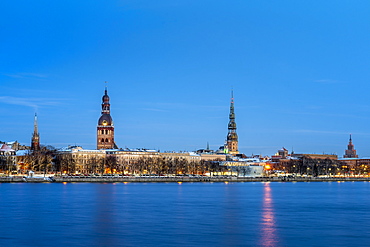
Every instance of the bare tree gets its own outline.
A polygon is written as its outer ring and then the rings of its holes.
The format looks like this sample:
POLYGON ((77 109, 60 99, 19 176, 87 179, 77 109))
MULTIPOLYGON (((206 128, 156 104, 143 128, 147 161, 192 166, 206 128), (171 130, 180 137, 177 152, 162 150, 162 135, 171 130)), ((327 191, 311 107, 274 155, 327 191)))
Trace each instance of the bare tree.
POLYGON ((107 169, 108 173, 113 173, 113 171, 117 170, 118 166, 117 159, 117 157, 113 155, 108 155, 105 159, 105 166, 107 169))

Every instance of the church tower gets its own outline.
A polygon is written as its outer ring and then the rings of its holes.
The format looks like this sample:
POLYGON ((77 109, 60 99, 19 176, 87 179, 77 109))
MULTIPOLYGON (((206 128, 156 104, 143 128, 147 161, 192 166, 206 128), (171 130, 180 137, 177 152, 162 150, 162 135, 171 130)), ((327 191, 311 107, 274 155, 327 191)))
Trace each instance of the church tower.
POLYGON ((230 109, 229 120, 228 129, 228 133, 227 137, 226 146, 227 149, 229 154, 236 155, 234 154, 239 154, 238 147, 238 136, 236 132, 236 126, 234 108, 234 101, 233 92, 232 90, 230 109))
POLYGON ((107 92, 107 88, 106 86, 104 95, 102 98, 102 110, 101 115, 98 121, 97 132, 97 149, 112 149, 117 148, 114 141, 114 127, 112 118, 110 114, 110 105, 109 101, 110 99, 107 92))
POLYGON ((35 112, 34 123, 34 131, 32 135, 31 146, 31 150, 36 151, 40 150, 40 139, 38 131, 38 126, 37 115, 35 112))
POLYGON ((352 139, 350 134, 350 136, 349 143, 347 147, 349 149, 345 150, 345 156, 344 154, 343 158, 358 158, 358 155, 355 153, 358 152, 354 149, 354 145, 352 143, 352 139))

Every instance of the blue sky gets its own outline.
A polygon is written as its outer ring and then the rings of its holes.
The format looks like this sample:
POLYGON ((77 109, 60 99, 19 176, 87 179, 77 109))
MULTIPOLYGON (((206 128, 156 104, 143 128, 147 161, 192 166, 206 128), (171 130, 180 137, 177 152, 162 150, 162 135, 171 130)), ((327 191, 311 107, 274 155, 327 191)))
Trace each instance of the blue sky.
POLYGON ((360 156, 370 156, 370 110, 369 83, 370 1, 258 1, 234 0, 228 1, 188 0, 70 1, 34 1, 6 0, 0 2, 2 13, 0 17, 0 118, 2 125, 0 129, 0 140, 15 140, 29 145, 33 128, 33 116, 37 111, 42 144, 59 147, 76 144, 88 148, 96 148, 96 126, 101 110, 101 98, 104 92, 104 81, 108 81, 112 115, 115 125, 115 140, 119 147, 140 147, 179 151, 190 151, 206 147, 207 142, 216 150, 226 139, 231 87, 234 88, 236 120, 240 151, 249 154, 271 155, 282 147, 305 153, 333 153, 343 155, 350 133, 360 156))

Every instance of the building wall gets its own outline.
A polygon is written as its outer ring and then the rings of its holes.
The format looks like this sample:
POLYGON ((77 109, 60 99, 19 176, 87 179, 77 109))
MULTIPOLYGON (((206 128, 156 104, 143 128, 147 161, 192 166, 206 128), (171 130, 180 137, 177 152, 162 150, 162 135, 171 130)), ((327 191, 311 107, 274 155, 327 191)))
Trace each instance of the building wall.
POLYGON ((209 161, 222 160, 226 160, 226 155, 206 154, 199 155, 195 155, 187 153, 164 153, 149 151, 134 151, 112 150, 85 150, 81 148, 75 148, 70 150, 61 152, 59 153, 66 155, 71 154, 73 159, 75 160, 77 171, 81 173, 88 173, 88 167, 90 162, 94 159, 98 162, 99 161, 110 156, 116 157, 117 164, 128 165, 132 165, 137 161, 141 159, 156 158, 162 158, 167 160, 172 159, 182 159, 191 162, 193 161, 198 162, 202 160, 209 161))
POLYGON ((97 149, 113 149, 114 147, 114 127, 112 126, 98 126, 97 129, 97 149))

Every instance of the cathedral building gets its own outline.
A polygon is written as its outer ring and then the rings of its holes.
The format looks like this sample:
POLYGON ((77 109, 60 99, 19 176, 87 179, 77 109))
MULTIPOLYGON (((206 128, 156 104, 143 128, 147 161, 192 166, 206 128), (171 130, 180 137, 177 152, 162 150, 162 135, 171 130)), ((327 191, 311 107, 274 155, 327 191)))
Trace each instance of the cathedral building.
POLYGON ((354 145, 352 143, 352 139, 350 134, 350 136, 349 143, 347 147, 349 149, 345 150, 345 156, 344 154, 343 158, 358 158, 358 155, 355 153, 358 152, 354 149, 354 145))
POLYGON ((32 136, 31 145, 31 150, 36 151, 40 150, 40 137, 38 131, 38 127, 37 114, 35 114, 34 121, 34 131, 32 136))
POLYGON ((236 126, 234 108, 234 102, 233 91, 232 94, 230 108, 229 120, 228 129, 228 133, 226 143, 226 149, 227 149, 229 154, 234 155, 239 154, 238 147, 238 136, 236 132, 236 126))
POLYGON ((106 86, 104 95, 102 98, 102 110, 101 115, 98 121, 97 132, 97 149, 113 149, 117 148, 117 147, 114 140, 114 127, 112 118, 110 114, 110 102, 109 104, 110 99, 107 92, 107 88, 106 86))

